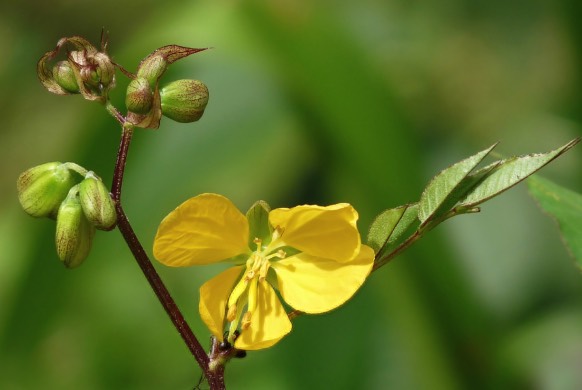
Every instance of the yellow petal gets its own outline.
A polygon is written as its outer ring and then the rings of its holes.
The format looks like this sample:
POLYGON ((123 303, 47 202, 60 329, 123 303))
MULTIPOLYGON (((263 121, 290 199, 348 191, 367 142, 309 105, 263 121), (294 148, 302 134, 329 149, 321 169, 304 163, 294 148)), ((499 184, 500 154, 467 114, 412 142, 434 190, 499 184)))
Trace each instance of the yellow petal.
POLYGON ((170 266, 186 266, 212 263, 227 259, 248 251, 248 235, 249 229, 247 219, 234 205, 231 201, 221 195, 207 193, 192 198, 183 203, 163 219, 158 229, 154 242, 154 257, 163 264, 170 266))
POLYGON ((202 319, 213 334, 221 341, 223 340, 224 325, 226 305, 230 294, 235 284, 243 271, 244 266, 238 266, 230 268, 203 284, 200 289, 199 311, 202 319))
POLYGON ((289 305, 298 310, 308 313, 320 313, 329 311, 339 306, 345 302, 361 287, 371 270, 374 260, 374 251, 366 245, 361 245, 360 253, 351 261, 342 263, 327 259, 314 257, 303 253, 278 261, 274 261, 271 265, 277 275, 278 287, 282 297, 289 305))
POLYGON ((291 331, 291 323, 273 288, 264 280, 259 282, 258 289, 258 298, 256 310, 252 315, 250 326, 241 332, 240 336, 235 341, 234 346, 239 349, 246 350, 256 350, 270 347, 291 331))
POLYGON ((350 204, 342 203, 326 207, 305 205, 288 209, 284 208, 272 210, 268 218, 273 227, 279 227, 283 229, 282 240, 286 244, 316 257, 321 257, 343 262, 351 260, 360 251, 360 236, 356 226, 358 215, 355 209, 350 204))

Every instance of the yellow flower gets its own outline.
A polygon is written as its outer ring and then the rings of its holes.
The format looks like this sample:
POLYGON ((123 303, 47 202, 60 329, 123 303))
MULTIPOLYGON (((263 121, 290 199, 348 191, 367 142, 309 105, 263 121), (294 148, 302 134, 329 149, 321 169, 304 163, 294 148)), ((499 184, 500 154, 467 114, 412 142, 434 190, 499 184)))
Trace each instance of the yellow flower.
POLYGON ((225 197, 215 194, 202 194, 186 201, 168 215, 160 224, 154 243, 154 257, 167 266, 187 266, 214 263, 227 260, 240 264, 226 270, 204 284, 200 289, 200 315, 215 336, 222 341, 225 329, 229 329, 227 338, 237 349, 250 350, 270 347, 291 331, 291 323, 276 291, 290 307, 306 313, 323 313, 338 307, 350 298, 364 282, 373 265, 374 251, 361 243, 356 224, 358 214, 351 205, 343 203, 325 207, 309 205, 269 210, 264 202, 258 202, 245 216, 225 197))

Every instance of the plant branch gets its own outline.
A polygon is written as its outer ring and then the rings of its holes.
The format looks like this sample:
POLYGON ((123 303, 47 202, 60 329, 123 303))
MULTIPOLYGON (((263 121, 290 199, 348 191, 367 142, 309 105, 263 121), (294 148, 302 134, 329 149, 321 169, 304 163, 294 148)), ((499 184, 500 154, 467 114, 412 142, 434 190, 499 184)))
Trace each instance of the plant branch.
POLYGON ((212 372, 209 368, 209 358, 186 321, 154 267, 140 242, 134 232, 121 204, 121 191, 128 150, 132 138, 133 126, 123 123, 122 135, 117 157, 112 185, 112 197, 115 202, 118 221, 117 222, 118 227, 129 248, 146 278, 171 320, 208 380, 211 389, 218 390, 224 390, 224 367, 219 367, 212 372))

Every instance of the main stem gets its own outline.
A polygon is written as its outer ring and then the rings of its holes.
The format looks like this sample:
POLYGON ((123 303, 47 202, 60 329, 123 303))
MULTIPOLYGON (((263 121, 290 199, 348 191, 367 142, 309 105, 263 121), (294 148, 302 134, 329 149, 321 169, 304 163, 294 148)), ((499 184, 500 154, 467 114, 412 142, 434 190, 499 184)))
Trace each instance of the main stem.
POLYGON ((225 390, 224 379, 224 367, 220 367, 214 371, 209 370, 209 358, 186 321, 154 267, 127 219, 121 203, 121 192, 128 150, 133 134, 133 126, 123 123, 122 136, 117 157, 112 185, 112 197, 116 204, 117 224, 120 231, 143 273, 175 327, 200 366, 209 383, 211 390, 225 390))

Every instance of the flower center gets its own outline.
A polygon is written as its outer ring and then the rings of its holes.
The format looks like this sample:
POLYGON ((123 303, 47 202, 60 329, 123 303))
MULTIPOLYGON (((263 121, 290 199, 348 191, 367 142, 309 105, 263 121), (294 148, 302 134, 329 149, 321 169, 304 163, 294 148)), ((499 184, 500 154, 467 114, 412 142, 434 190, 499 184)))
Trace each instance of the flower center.
POLYGON ((232 343, 239 326, 241 330, 245 330, 250 326, 252 315, 256 311, 258 296, 258 283, 263 281, 266 277, 270 266, 271 259, 282 259, 286 257, 286 253, 281 249, 274 251, 277 247, 275 242, 279 235, 277 230, 275 230, 271 244, 265 247, 262 246, 262 241, 256 237, 254 240, 257 248, 246 261, 246 269, 242 277, 232 291, 227 303, 227 312, 226 319, 230 322, 228 336, 228 342, 232 343))

